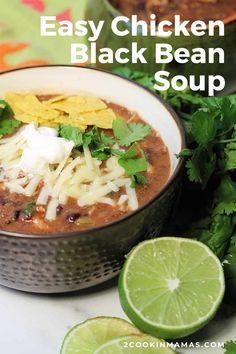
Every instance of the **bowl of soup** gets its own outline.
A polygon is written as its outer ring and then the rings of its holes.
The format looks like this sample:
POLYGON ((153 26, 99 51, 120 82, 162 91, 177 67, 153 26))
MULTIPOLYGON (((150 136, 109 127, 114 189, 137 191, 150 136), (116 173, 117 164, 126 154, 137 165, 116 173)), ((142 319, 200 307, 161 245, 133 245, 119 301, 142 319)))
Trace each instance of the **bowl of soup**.
POLYGON ((44 66, 18 69, 0 74, 0 135, 0 284, 20 290, 42 293, 68 292, 96 285, 117 275, 126 255, 136 243, 144 239, 158 236, 163 225, 169 218, 177 197, 181 180, 182 161, 176 157, 185 144, 183 127, 179 119, 169 106, 156 95, 131 81, 108 72, 94 69, 69 66, 44 66))
MULTIPOLYGON (((96 23, 101 19, 105 21, 102 32, 96 42, 97 54, 99 54, 102 48, 110 48, 115 52, 120 48, 127 48, 130 54, 123 54, 124 59, 130 59, 125 65, 131 68, 131 69, 154 74, 158 71, 163 70, 163 64, 159 64, 155 63, 155 57, 156 45, 168 44, 172 46, 172 53, 174 53, 180 48, 186 48, 190 54, 186 61, 179 62, 174 58, 172 62, 165 64, 165 68, 171 75, 169 76, 182 75, 188 79, 190 75, 195 75, 197 83, 200 75, 209 76, 215 76, 220 75, 225 79, 226 83, 223 93, 227 94, 235 92, 236 86, 236 74, 234 68, 236 64, 236 54, 232 49, 236 40, 236 5, 235 0, 198 0, 194 1, 182 0, 98 0, 95 7, 93 0, 87 0, 86 17, 87 20, 92 19, 96 23), (206 59, 211 56, 210 52, 211 48, 222 48, 224 51, 224 65, 219 58, 218 54, 214 56, 214 62, 208 63, 208 59, 204 62, 204 58, 195 63, 190 60, 195 48, 200 48, 206 52, 206 59), (164 36, 160 34, 153 35, 153 25, 151 33, 150 27, 151 19, 154 14, 157 26, 162 21, 169 21, 173 25, 165 28, 173 32, 171 36, 164 36), (138 49, 146 48, 145 55, 147 63, 143 64, 139 60, 138 63, 132 62, 132 43, 137 43, 138 49), (175 15, 180 15, 180 22, 189 21, 187 28, 189 35, 188 37, 181 32, 179 36, 174 35, 175 29, 175 15), (131 21, 120 21, 118 28, 121 32, 128 31, 125 35, 119 36, 114 34, 111 30, 112 21, 118 16, 125 16, 131 21), (204 36, 194 36, 191 32, 191 26, 193 22, 201 20, 206 26, 204 36), (216 24, 213 30, 209 30, 209 25, 210 21, 220 21, 224 22, 224 35, 219 35, 219 31, 216 24), (133 23, 139 21, 146 21, 148 29, 140 25, 136 35, 132 35, 131 28, 133 23), (137 15, 137 20, 132 20, 133 15, 137 15)), ((102 68, 109 69, 122 65, 113 60, 112 62, 102 64, 98 62, 97 65, 102 68)), ((207 95, 210 83, 206 79, 205 86, 205 92, 207 95)))

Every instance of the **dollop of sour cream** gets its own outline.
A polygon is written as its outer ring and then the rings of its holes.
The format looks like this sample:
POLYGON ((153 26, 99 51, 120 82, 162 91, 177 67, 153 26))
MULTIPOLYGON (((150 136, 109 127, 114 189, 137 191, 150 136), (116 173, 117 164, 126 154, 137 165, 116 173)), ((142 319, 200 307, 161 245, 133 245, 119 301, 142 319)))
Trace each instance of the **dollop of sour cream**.
POLYGON ((22 135, 26 141, 23 150, 21 158, 19 164, 21 169, 25 172, 31 174, 38 174, 43 175, 48 167, 49 164, 58 164, 64 160, 71 152, 74 146, 74 143, 58 136, 58 132, 55 128, 41 127, 37 128, 34 123, 32 123, 25 126, 22 131, 22 135))

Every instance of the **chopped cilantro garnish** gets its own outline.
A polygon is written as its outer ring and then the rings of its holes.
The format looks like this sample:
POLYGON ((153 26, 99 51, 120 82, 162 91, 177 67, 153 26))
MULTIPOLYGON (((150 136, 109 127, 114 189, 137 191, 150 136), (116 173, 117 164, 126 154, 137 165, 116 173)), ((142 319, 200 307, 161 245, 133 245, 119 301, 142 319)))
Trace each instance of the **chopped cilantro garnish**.
POLYGON ((123 153, 119 150, 113 149, 109 147, 105 146, 92 151, 92 157, 96 158, 102 161, 104 161, 111 157, 112 156, 121 156, 123 153))
MULTIPOLYGON (((116 141, 113 136, 108 136, 103 130, 100 134, 96 126, 82 134, 78 128, 73 128, 69 126, 61 126, 59 130, 60 136, 75 142, 76 146, 74 147, 79 147, 83 145, 90 148, 92 157, 96 158, 102 161, 108 160, 111 156, 115 156, 119 157, 118 162, 124 169, 126 174, 132 178, 132 187, 135 187, 141 184, 146 184, 148 179, 139 172, 147 171, 147 162, 143 151, 137 143, 133 144, 126 152, 112 148, 116 141)), ((127 124, 121 119, 114 120, 114 134, 119 144, 128 146, 133 142, 143 139, 150 131, 150 127, 142 123, 133 123, 127 124)))
POLYGON ((101 147, 101 138, 97 127, 95 125, 93 128, 88 131, 86 131, 83 135, 83 145, 89 147, 91 148, 89 149, 95 149, 99 147, 101 147))
POLYGON ((115 140, 113 136, 107 136, 105 132, 103 130, 101 133, 101 140, 103 144, 107 146, 108 145, 113 145, 115 144, 115 140))
POLYGON ((119 145, 124 146, 129 146, 133 143, 142 140, 149 134, 151 129, 150 126, 143 123, 127 123, 122 119, 115 119, 113 123, 113 131, 119 145))
POLYGON ((78 147, 85 146, 89 148, 93 157, 103 161, 108 159, 112 155, 118 156, 120 152, 117 150, 112 149, 111 144, 112 146, 115 142, 114 138, 108 136, 102 131, 100 135, 99 130, 95 126, 89 130, 83 133, 77 128, 71 126, 67 126, 61 125, 59 128, 59 136, 72 141, 75 143, 75 149, 80 148, 78 147))
POLYGON ((17 128, 22 123, 14 118, 14 114, 12 110, 6 101, 2 100, 0 100, 0 137, 5 135, 14 133, 17 128))
POLYGON ((60 125, 59 130, 59 136, 68 140, 70 140, 74 142, 75 143, 75 147, 79 147, 83 145, 83 136, 79 128, 77 128, 70 126, 60 125))
POLYGON ((91 130, 88 131, 83 134, 83 145, 89 147, 90 151, 91 151, 92 157, 96 158, 102 161, 106 160, 112 156, 121 156, 119 155, 123 153, 122 152, 118 150, 112 148, 112 145, 114 145, 115 141, 113 137, 111 136, 107 136, 103 130, 100 134, 98 129, 94 126, 91 130))
POLYGON ((124 169, 127 175, 132 176, 140 172, 147 171, 148 165, 143 151, 137 143, 133 145, 127 150, 127 151, 122 154, 118 161, 118 162, 124 169))
POLYGON ((97 158, 99 160, 104 161, 108 159, 111 155, 111 148, 109 147, 104 147, 100 148, 96 150, 92 151, 92 157, 97 158))
POLYGON ((27 204, 24 210, 24 214, 28 216, 29 217, 31 217, 33 213, 36 203, 35 202, 31 202, 27 204))
POLYGON ((75 143, 75 148, 79 148, 83 145, 90 148, 91 150, 99 148, 104 147, 104 145, 101 138, 99 133, 97 127, 94 126, 93 128, 88 131, 84 133, 81 132, 79 128, 68 126, 61 125, 59 128, 59 136, 72 141, 75 143))
POLYGON ((144 175, 139 172, 137 173, 133 175, 132 175, 131 179, 132 179, 131 187, 134 188, 138 187, 140 185, 144 185, 148 184, 148 179, 144 175))

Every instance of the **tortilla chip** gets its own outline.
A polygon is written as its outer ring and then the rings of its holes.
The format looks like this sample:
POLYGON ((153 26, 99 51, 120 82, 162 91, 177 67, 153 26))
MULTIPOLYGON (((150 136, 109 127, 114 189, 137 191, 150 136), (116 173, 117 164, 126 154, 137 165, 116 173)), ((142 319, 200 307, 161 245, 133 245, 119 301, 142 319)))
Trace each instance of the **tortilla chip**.
POLYGON ((59 125, 53 121, 46 121, 36 116, 24 114, 17 114, 19 115, 15 115, 15 118, 23 123, 28 124, 32 123, 33 122, 38 126, 56 127, 59 125))
POLYGON ((36 124, 48 126, 56 126, 60 124, 69 125, 80 128, 81 131, 85 131, 88 125, 95 126, 105 129, 111 129, 113 121, 116 117, 112 109, 108 108, 106 104, 101 99, 91 96, 73 96, 69 97, 63 96, 57 96, 47 101, 40 102, 36 96, 30 93, 16 93, 8 92, 5 96, 6 101, 9 103, 15 114, 15 118, 25 123, 35 122, 36 124))
POLYGON ((89 96, 88 97, 82 96, 72 96, 58 102, 50 102, 46 101, 45 104, 50 106, 51 108, 56 109, 60 111, 65 112, 69 114, 73 113, 84 113, 93 111, 97 111, 102 109, 106 109, 107 107, 103 101, 95 97, 89 96))
POLYGON ((60 115, 55 121, 55 122, 58 126, 59 124, 66 125, 70 125, 70 126, 78 128, 83 132, 87 129, 87 125, 85 124, 80 124, 82 123, 78 120, 72 120, 70 116, 68 115, 60 115))
POLYGON ((58 96, 56 96, 48 100, 41 102, 44 104, 50 105, 52 103, 56 102, 61 101, 67 98, 66 96, 60 95, 58 96))
POLYGON ((85 113, 78 115, 71 114, 70 117, 72 121, 78 121, 83 125, 89 125, 93 126, 94 125, 100 128, 106 129, 110 129, 112 128, 113 120, 116 119, 116 116, 112 109, 106 109, 95 112, 96 111, 92 112, 85 113))
POLYGON ((14 113, 23 113, 28 114, 39 117, 43 117, 46 120, 54 120, 58 115, 59 117, 59 112, 48 107, 42 104, 35 95, 31 94, 25 94, 7 93, 5 97, 7 102, 11 105, 12 110, 13 109, 14 113))
POLYGON ((19 113, 21 114, 15 114, 15 119, 16 119, 21 122, 29 124, 29 123, 33 122, 37 122, 38 119, 39 118, 32 115, 30 115, 23 113, 19 113))
POLYGON ((14 94, 14 93, 9 92, 5 94, 5 99, 11 107, 13 111, 16 114, 14 115, 19 114, 23 114, 24 112, 20 109, 18 108, 17 104, 17 102, 18 104, 21 99, 19 96, 14 94))

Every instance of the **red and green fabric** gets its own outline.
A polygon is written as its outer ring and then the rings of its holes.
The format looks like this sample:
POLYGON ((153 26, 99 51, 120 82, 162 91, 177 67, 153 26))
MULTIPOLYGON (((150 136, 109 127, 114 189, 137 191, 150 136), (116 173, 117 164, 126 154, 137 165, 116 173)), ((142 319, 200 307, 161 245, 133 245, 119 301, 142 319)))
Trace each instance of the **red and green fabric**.
POLYGON ((79 37, 40 37, 40 16, 45 15, 57 16, 57 20, 70 20, 74 21, 83 18, 85 4, 86 0, 69 0, 65 1, 59 0, 9 0, 11 1, 0 0, 0 71, 8 70, 16 67, 20 67, 29 65, 50 64, 70 64, 70 45, 74 42, 79 42, 79 37))

